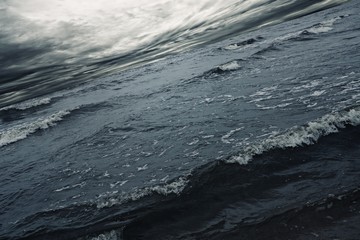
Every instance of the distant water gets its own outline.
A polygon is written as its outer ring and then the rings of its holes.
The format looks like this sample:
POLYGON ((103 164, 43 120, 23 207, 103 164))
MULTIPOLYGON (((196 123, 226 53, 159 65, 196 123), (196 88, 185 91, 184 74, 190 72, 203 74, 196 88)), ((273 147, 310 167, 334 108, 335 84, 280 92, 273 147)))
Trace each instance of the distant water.
POLYGON ((0 239, 157 239, 357 239, 359 235, 360 213, 360 70, 360 3, 356 1, 206 1, 121 1, 45 1, 35 0, 23 1, 11 0, 0 2, 0 152, 0 239))

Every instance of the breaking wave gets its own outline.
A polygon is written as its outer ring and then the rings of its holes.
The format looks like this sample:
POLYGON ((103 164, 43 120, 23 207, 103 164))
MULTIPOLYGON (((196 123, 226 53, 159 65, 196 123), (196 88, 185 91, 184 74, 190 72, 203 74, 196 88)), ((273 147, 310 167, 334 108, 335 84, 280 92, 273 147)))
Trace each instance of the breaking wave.
POLYGON ((129 193, 122 193, 116 192, 118 191, 103 194, 99 196, 96 202, 98 208, 105 208, 111 207, 115 205, 120 205, 130 201, 135 201, 149 195, 158 194, 166 196, 172 194, 180 195, 181 193, 187 185, 189 181, 188 179, 190 175, 186 177, 181 177, 166 184, 153 186, 139 189, 129 193))
POLYGON ((242 63, 246 61, 244 60, 240 59, 238 60, 234 60, 227 63, 225 63, 215 67, 212 69, 203 73, 202 76, 206 77, 204 78, 212 76, 214 74, 218 75, 225 74, 230 72, 239 70, 243 68, 243 64, 242 63))
POLYGON ((43 130, 51 127, 56 125, 56 123, 62 120, 66 116, 70 114, 72 112, 69 110, 63 110, 56 113, 50 115, 46 117, 41 117, 34 121, 29 123, 25 123, 13 126, 11 128, 0 131, 0 147, 13 143, 26 138, 31 134, 34 133, 39 130, 43 130))
POLYGON ((43 105, 47 105, 48 104, 51 102, 51 98, 42 98, 40 99, 33 99, 23 102, 16 104, 11 105, 6 107, 0 108, 0 111, 16 110, 24 110, 43 105))
POLYGON ((294 148, 300 146, 314 144, 321 137, 337 132, 341 129, 346 127, 346 125, 350 125, 355 126, 360 124, 360 108, 355 108, 348 111, 330 113, 316 120, 310 122, 303 126, 294 127, 283 133, 273 135, 264 140, 246 147, 241 153, 235 156, 231 156, 226 162, 231 163, 248 164, 251 159, 256 155, 258 155, 270 150, 278 148, 282 149, 285 148, 294 148))

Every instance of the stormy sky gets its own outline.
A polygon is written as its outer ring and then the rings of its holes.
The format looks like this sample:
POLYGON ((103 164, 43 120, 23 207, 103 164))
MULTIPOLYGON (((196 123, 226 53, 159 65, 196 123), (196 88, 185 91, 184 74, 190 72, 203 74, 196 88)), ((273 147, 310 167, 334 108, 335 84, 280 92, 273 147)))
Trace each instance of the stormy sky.
POLYGON ((144 63, 162 58, 168 54, 186 50, 191 47, 226 38, 242 32, 277 23, 344 2, 345 0, 199 0, 139 0, 135 1, 125 0, 100 0, 94 1, 80 0, 0 0, 0 99, 4 104, 16 102, 67 86, 76 78, 81 77, 80 81, 87 77, 91 70, 93 77, 98 77, 111 72, 135 63, 144 63))
POLYGON ((101 0, 97 1, 79 0, 75 1, 69 0, 26 0, 3 0, 0 6, 1 50, 2 63, 10 67, 16 67, 10 63, 12 62, 16 65, 24 64, 25 59, 27 65, 55 64, 60 62, 69 63, 85 59, 95 59, 125 52, 147 44, 163 33, 171 32, 177 29, 191 28, 192 26, 201 24, 210 17, 219 17, 218 11, 233 3, 239 1, 233 0, 228 2, 203 0, 195 2, 191 0, 176 1, 162 0, 150 1, 146 0, 130 1, 126 0, 118 1, 101 0), (13 61, 8 61, 11 56, 13 61))
MULTIPOLYGON (((123 54, 155 42, 177 41, 179 42, 196 34, 200 35, 210 29, 222 29, 234 23, 242 23, 267 16, 272 12, 283 5, 296 4, 303 2, 319 2, 323 4, 330 2, 340 2, 343 0, 312 1, 266 0, 199 0, 195 1, 191 0, 139 0, 135 1, 123 0, 118 1, 102 0, 93 1, 83 0, 0 0, 0 55, 3 68, 11 68, 25 66, 36 66, 72 63, 90 59, 98 59, 116 54, 123 54)), ((280 19, 285 13, 277 13, 280 19)), ((304 11, 309 11, 305 6, 304 11)))

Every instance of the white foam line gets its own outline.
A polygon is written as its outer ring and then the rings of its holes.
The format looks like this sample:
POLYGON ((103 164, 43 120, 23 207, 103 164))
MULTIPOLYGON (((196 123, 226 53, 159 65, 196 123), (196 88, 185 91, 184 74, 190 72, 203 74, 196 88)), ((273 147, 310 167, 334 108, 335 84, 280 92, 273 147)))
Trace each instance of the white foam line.
POLYGON ((44 98, 40 99, 34 99, 20 103, 11 105, 6 107, 1 108, 0 111, 4 111, 12 109, 23 110, 25 110, 34 107, 42 105, 48 104, 51 102, 51 98, 44 98))
POLYGON ((163 195, 175 194, 179 195, 183 191, 185 187, 189 182, 188 177, 181 177, 177 179, 177 180, 167 184, 154 186, 140 189, 136 189, 130 193, 120 193, 116 191, 114 192, 104 194, 98 198, 97 205, 98 208, 103 208, 110 207, 116 205, 120 205, 129 201, 134 201, 146 196, 150 195, 155 193, 163 195))
POLYGON ((16 142, 20 140, 24 139, 31 134, 37 132, 35 131, 46 129, 50 127, 55 126, 57 122, 62 121, 63 117, 71 113, 71 111, 67 110, 63 110, 43 118, 39 118, 35 121, 33 122, 20 124, 5 130, 1 131, 0 132, 0 147, 16 142))
POLYGON ((281 134, 273 135, 266 139, 245 148, 239 155, 230 157, 226 162, 231 163, 248 164, 255 155, 261 154, 272 149, 281 148, 287 148, 313 144, 321 137, 337 132, 348 124, 355 126, 360 124, 360 109, 352 109, 346 112, 339 112, 328 114, 303 126, 298 127, 294 127, 281 134))

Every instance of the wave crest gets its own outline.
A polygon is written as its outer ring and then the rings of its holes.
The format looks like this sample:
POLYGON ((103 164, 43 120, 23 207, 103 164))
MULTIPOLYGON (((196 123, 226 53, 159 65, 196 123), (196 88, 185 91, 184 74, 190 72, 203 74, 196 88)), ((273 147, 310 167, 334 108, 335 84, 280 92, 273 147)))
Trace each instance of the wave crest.
POLYGON ((278 148, 292 148, 300 146, 313 144, 321 137, 337 132, 341 129, 346 127, 346 125, 350 125, 355 126, 360 124, 360 108, 356 108, 347 111, 331 113, 324 116, 316 120, 310 122, 303 126, 296 126, 283 133, 273 135, 266 139, 245 148, 241 153, 236 156, 233 156, 226 160, 226 162, 231 163, 248 164, 251 159, 256 155, 258 155, 270 150, 278 148))
POLYGON ((166 196, 172 194, 178 195, 184 190, 187 185, 189 181, 188 177, 181 177, 167 184, 154 186, 138 189, 132 192, 128 193, 118 193, 117 191, 109 193, 104 194, 98 197, 97 204, 97 208, 102 208, 111 207, 115 205, 120 205, 130 201, 135 201, 144 197, 154 194, 158 194, 166 196))
POLYGON ((6 146, 7 145, 18 141, 24 139, 29 135, 36 132, 36 131, 46 129, 48 128, 56 125, 56 122, 58 122, 62 120, 64 116, 68 115, 72 112, 69 110, 63 110, 46 117, 40 118, 32 122, 20 124, 5 130, 1 131, 0 132, 0 147, 6 146))

